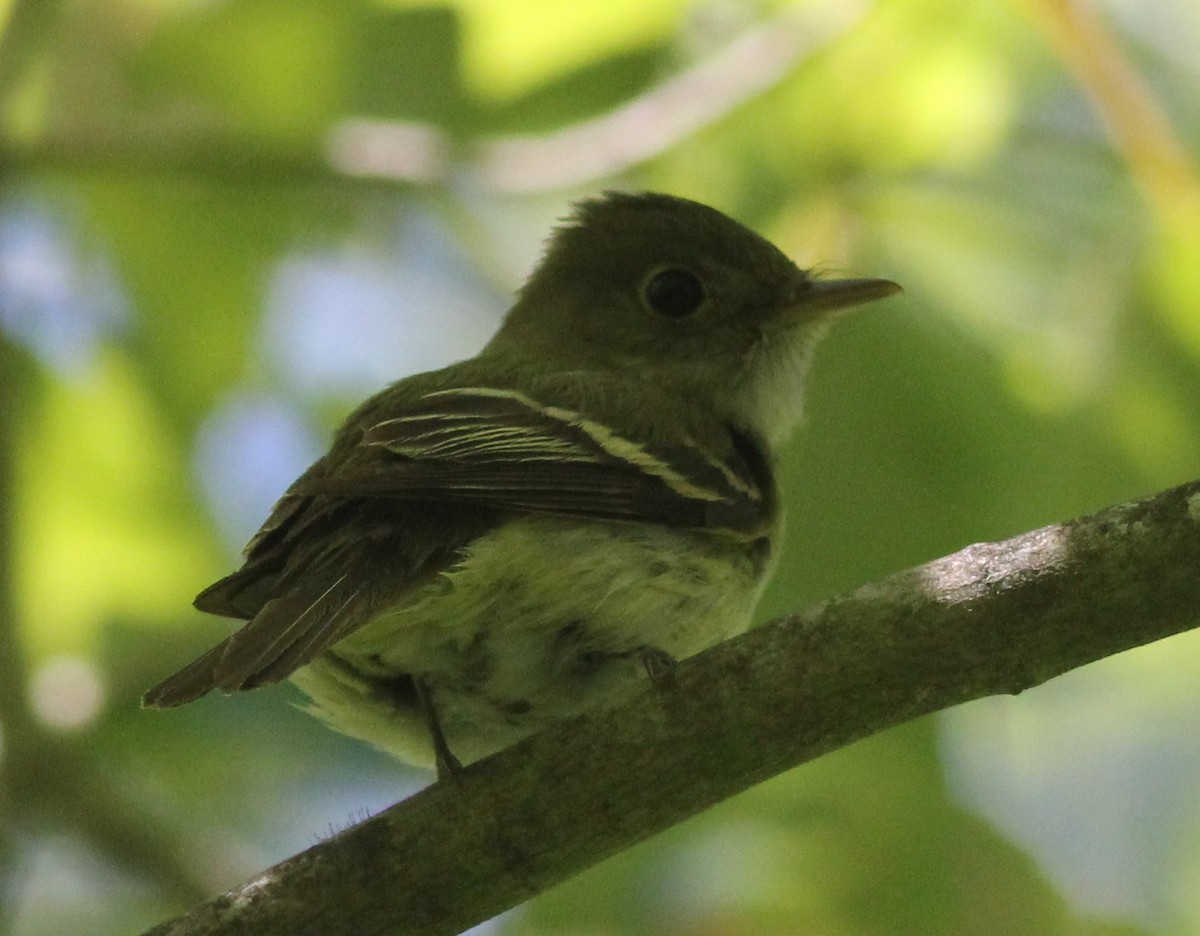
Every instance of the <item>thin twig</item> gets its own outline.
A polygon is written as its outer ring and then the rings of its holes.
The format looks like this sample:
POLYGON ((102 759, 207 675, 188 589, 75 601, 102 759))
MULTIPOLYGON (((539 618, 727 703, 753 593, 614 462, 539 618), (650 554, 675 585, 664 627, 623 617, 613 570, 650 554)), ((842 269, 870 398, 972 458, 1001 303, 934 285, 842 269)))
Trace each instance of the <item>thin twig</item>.
POLYGON ((817 9, 785 10, 746 29, 709 56, 607 114, 544 134, 477 138, 466 151, 452 137, 433 124, 350 116, 333 124, 324 138, 325 153, 277 146, 209 124, 161 125, 143 116, 121 127, 110 124, 56 129, 55 135, 40 140, 0 141, 0 161, 21 169, 64 169, 123 174, 180 174, 232 184, 322 184, 392 189, 401 184, 434 185, 451 180, 475 182, 481 189, 499 192, 547 191, 593 183, 661 154, 782 81, 804 61, 851 30, 866 13, 860 3, 846 2, 817 9))
POLYGON ((1166 112, 1158 102, 1150 85, 1143 79, 1092 4, 1075 0, 1029 0, 1031 6, 1066 65, 1072 72, 1152 206, 1162 217, 1172 218, 1181 208, 1194 213, 1200 205, 1200 175, 1175 131, 1166 112))

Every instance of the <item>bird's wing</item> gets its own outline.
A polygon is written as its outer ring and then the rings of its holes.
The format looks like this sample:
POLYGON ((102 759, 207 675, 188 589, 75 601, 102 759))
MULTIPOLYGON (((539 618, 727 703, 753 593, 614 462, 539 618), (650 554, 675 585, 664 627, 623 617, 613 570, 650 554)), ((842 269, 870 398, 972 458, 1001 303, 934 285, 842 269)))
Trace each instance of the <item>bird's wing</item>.
POLYGON ((431 392, 365 430, 360 445, 369 452, 338 471, 300 480, 293 490, 308 494, 438 501, 605 520, 657 523, 684 528, 719 530, 750 539, 761 534, 769 521, 771 493, 763 482, 768 470, 754 445, 731 436, 728 451, 715 454, 686 437, 667 447, 629 438, 605 424, 566 407, 544 405, 519 391, 484 387, 470 387, 431 392))
POLYGON ((285 520, 251 543, 245 566, 202 591, 195 603, 200 610, 248 619, 241 629, 146 693, 143 705, 164 708, 188 703, 214 690, 229 692, 251 689, 283 680, 345 636, 397 605, 461 556, 460 549, 494 523, 494 511, 469 512, 454 505, 402 504, 387 500, 310 497, 288 493, 285 520))
POLYGON ((512 511, 712 530, 751 540, 769 531, 774 508, 769 466, 754 443, 731 434, 727 451, 715 453, 685 437, 669 446, 631 439, 572 409, 545 405, 515 390, 473 387, 430 392, 367 423, 357 444, 317 463, 290 488, 247 549, 243 567, 204 590, 194 602, 200 610, 248 620, 241 630, 148 692, 144 704, 164 708, 192 701, 213 690, 235 691, 280 681, 346 635, 404 600, 405 595, 455 561, 467 544, 512 511))

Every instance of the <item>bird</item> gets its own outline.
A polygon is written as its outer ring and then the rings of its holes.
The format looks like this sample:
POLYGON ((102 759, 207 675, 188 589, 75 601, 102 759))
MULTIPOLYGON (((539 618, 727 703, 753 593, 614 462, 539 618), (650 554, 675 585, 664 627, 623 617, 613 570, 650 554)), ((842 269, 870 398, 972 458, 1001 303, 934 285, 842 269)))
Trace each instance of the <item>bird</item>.
POLYGON ((781 446, 800 419, 813 348, 842 310, 890 296, 901 288, 887 279, 823 279, 799 267, 772 243, 711 206, 660 192, 607 192, 581 201, 557 228, 493 338, 476 356, 427 373, 404 377, 361 404, 336 431, 330 448, 287 489, 244 550, 241 567, 198 593, 196 609, 243 622, 231 635, 145 693, 144 706, 171 709, 215 691, 232 693, 290 680, 308 697, 308 708, 333 728, 446 777, 560 719, 615 700, 684 659, 747 629, 760 594, 777 561, 783 520, 775 464, 781 446))

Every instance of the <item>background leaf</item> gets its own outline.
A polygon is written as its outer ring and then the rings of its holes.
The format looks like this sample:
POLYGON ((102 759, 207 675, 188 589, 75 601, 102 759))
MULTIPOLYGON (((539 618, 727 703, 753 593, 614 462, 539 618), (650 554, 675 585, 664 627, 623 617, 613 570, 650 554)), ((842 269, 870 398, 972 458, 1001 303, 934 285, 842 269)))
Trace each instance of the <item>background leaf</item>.
MULTIPOLYGON (((805 266, 899 280, 905 295, 842 324, 820 350, 804 425, 781 466, 790 523, 778 574, 759 611, 764 619, 980 540, 995 539, 1194 478, 1200 465, 1200 203, 1195 4, 1111 5, 923 0, 778 4, 601 4, 111 0, 9 0, 0 14, 0 428, 0 556, 11 557, 0 586, 0 926, 18 935, 137 932, 427 783, 430 778, 329 732, 288 704, 300 699, 288 686, 158 714, 138 709, 139 693, 229 629, 189 609, 190 596, 234 564, 237 548, 356 401, 391 380, 475 353, 492 331, 549 229, 573 198, 609 187, 659 189, 709 202, 764 233, 805 266)), ((1200 929, 1200 738, 1195 731, 1200 643, 1184 636, 1077 672, 1015 699, 990 699, 877 736, 770 782, 608 862, 482 928, 493 933, 1174 934, 1200 929)))

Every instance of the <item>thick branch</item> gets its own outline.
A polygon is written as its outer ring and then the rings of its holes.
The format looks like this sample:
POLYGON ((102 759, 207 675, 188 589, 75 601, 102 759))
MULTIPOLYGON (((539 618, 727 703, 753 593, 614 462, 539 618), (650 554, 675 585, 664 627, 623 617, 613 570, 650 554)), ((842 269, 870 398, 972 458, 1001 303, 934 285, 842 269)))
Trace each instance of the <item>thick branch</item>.
POLYGON ((994 544, 980 544, 754 631, 679 665, 668 687, 651 686, 612 709, 573 719, 501 753, 276 866, 243 886, 151 931, 147 936, 210 934, 452 934, 501 912, 600 860, 773 775, 889 726, 983 695, 1018 692, 1079 666, 1200 624, 1200 481, 1146 499, 994 544))

